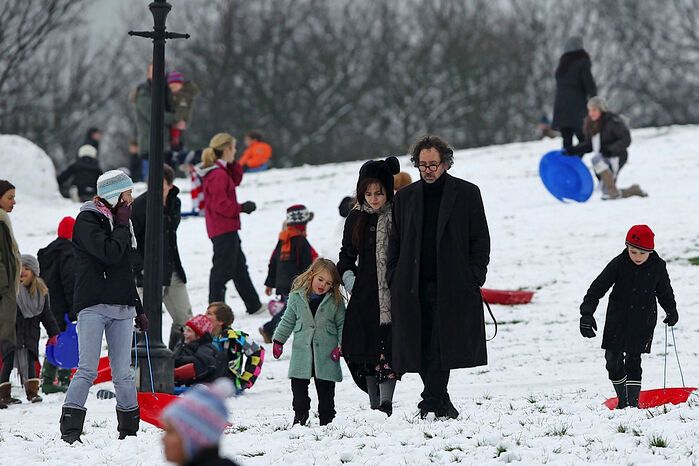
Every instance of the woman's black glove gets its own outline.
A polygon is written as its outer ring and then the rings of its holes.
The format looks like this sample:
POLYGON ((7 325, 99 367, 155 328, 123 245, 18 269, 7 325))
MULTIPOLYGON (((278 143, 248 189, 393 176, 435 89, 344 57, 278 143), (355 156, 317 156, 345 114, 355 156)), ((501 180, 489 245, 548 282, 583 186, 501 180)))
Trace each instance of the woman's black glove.
POLYGON ((583 315, 580 319, 580 332, 582 336, 588 338, 592 338, 596 336, 595 331, 597 328, 596 321, 592 315, 583 315))
POLYGON ((246 201, 240 205, 240 211, 244 213, 249 214, 256 210, 256 205, 254 202, 250 201, 246 201))

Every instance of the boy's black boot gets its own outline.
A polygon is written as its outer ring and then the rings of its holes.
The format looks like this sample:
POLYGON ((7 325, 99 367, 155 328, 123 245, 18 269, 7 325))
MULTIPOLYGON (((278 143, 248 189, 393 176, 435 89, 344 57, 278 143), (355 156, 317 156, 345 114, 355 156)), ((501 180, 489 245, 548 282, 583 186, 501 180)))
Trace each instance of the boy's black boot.
POLYGON ((626 378, 625 376, 623 380, 617 381, 612 381, 618 399, 618 403, 616 409, 623 409, 629 406, 627 394, 626 378))
POLYGON ((295 416, 293 421, 293 425, 300 424, 301 426, 305 426, 309 418, 309 414, 308 412, 304 412, 302 413, 295 413, 295 416))
POLYGON ((69 407, 63 406, 60 421, 60 425, 61 439, 70 444, 72 444, 76 441, 81 442, 80 437, 82 433, 86 412, 85 408, 69 407))
POLYGON ((638 408, 639 399, 641 388, 641 381, 627 381, 626 384, 628 404, 629 408, 630 407, 638 408))
POLYGON ((123 440, 128 436, 136 436, 139 428, 140 416, 139 406, 130 410, 122 410, 118 408, 116 409, 118 424, 119 440, 123 440))

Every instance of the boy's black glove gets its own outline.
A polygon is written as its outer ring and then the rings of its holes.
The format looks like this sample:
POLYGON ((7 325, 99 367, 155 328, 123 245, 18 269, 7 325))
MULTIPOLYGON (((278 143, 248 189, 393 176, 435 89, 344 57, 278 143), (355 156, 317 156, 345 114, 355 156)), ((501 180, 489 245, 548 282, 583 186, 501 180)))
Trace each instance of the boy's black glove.
POLYGON ((254 202, 250 201, 246 201, 240 205, 240 211, 244 213, 249 214, 256 210, 256 205, 254 202))
POLYGON ((583 315, 580 319, 580 332, 582 336, 588 338, 592 338, 596 336, 595 331, 597 328, 596 321, 592 315, 583 315))
POLYGON ((677 312, 672 313, 668 314, 667 315, 663 321, 666 324, 671 327, 673 327, 678 321, 679 320, 679 316, 677 312))

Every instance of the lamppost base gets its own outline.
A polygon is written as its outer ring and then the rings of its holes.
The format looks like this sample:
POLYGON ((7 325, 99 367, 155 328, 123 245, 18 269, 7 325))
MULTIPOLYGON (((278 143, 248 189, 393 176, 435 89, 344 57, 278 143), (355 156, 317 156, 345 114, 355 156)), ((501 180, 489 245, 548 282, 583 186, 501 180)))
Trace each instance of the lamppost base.
POLYGON ((174 391, 174 361, 172 352, 162 344, 150 347, 150 364, 145 346, 139 344, 137 348, 138 366, 136 373, 136 386, 138 391, 143 392, 154 392, 172 394, 174 391), (153 386, 150 385, 152 380, 153 386))

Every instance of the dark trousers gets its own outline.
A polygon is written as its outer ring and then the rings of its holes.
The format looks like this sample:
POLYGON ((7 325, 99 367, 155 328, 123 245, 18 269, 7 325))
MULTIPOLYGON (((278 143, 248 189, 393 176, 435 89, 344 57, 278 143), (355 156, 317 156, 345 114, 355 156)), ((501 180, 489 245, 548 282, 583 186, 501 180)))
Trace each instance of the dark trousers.
POLYGON ((620 350, 612 350, 608 349, 605 351, 606 367, 611 381, 619 381, 626 377, 628 381, 635 381, 640 382, 642 377, 641 358, 641 353, 626 353, 620 350))
MULTIPOLYGON (((8 351, 3 356, 3 361, 2 368, 0 371, 0 383, 8 382, 12 371, 14 367, 15 351, 8 351)), ((33 355, 29 351, 28 355, 29 361, 27 361, 27 370, 26 379, 36 378, 36 372, 34 363, 34 359, 33 355)))
POLYGON ((282 295, 281 299, 285 304, 284 309, 274 316, 267 322, 263 325, 263 329, 265 333, 271 337, 274 333, 277 327, 281 321, 283 317, 284 313, 286 309, 286 303, 288 299, 288 295, 282 295))
MULTIPOLYGON (((335 389, 335 382, 323 380, 314 377, 314 381, 318 398, 318 403, 319 419, 322 424, 332 421, 336 414, 334 401, 335 389)), ((301 415, 309 412, 310 408, 310 402, 309 391, 310 379, 305 379, 291 378, 291 385, 293 397, 293 408, 295 413, 301 415)))
POLYGON ((422 401, 417 405, 420 409, 436 413, 444 409, 451 403, 447 389, 450 371, 441 369, 441 358, 439 329, 437 284, 433 282, 427 282, 420 287, 420 297, 422 324, 421 368, 419 373, 424 386, 422 394, 422 401))
POLYGON ((229 232, 212 238, 213 248, 213 265, 210 273, 209 288, 209 302, 225 301, 226 284, 229 280, 233 280, 234 285, 245 306, 248 313, 255 313, 261 306, 259 297, 251 281, 249 274, 245 256, 242 250, 240 238, 237 232, 229 232))
POLYGON ((584 140, 584 134, 581 128, 560 128, 560 132, 563 140, 563 148, 566 149, 573 147, 573 135, 575 135, 579 144, 581 142, 584 140))

